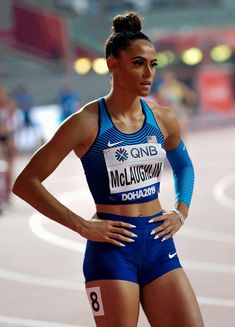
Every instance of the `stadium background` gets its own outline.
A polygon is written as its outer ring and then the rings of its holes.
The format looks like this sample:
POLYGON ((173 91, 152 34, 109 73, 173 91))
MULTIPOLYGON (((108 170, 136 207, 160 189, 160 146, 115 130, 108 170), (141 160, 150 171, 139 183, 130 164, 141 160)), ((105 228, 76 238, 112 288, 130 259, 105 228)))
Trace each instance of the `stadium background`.
MULTIPOLYGON (((188 87, 197 97, 189 109, 185 106, 183 115, 177 112, 177 103, 173 108, 181 121, 183 132, 196 167, 197 179, 190 221, 176 239, 181 256, 198 297, 207 327, 233 327, 235 323, 235 289, 234 276, 235 268, 234 243, 235 177, 234 173, 235 153, 235 105, 235 25, 234 21, 235 5, 234 0, 121 0, 117 1, 71 0, 21 0, 15 1, 5 0, 0 2, 0 84, 5 87, 10 97, 17 103, 19 89, 26 90, 30 100, 31 126, 24 126, 20 105, 15 111, 15 134, 16 156, 14 164, 14 177, 18 174, 33 152, 50 137, 61 122, 61 92, 71 90, 74 100, 72 110, 76 110, 83 104, 107 93, 109 86, 109 78, 103 58, 103 44, 108 35, 113 15, 128 10, 137 10, 145 17, 143 28, 156 45, 158 52, 159 70, 150 95, 152 100, 159 102, 159 90, 164 84, 164 73, 170 70, 177 81, 188 87)), ((82 288, 83 279, 81 269, 84 240, 37 215, 34 210, 11 194, 10 200, 4 206, 0 221, 0 327, 31 326, 54 327, 93 326, 90 309, 82 288)), ((86 185, 80 163, 74 162, 74 156, 70 155, 47 183, 50 190, 85 217, 89 218, 94 211, 94 206, 86 185)), ((163 187, 163 202, 171 207, 166 191, 163 187)), ((139 327, 149 326, 141 312, 139 327)), ((167 183, 173 188, 168 170, 165 177, 167 183)))

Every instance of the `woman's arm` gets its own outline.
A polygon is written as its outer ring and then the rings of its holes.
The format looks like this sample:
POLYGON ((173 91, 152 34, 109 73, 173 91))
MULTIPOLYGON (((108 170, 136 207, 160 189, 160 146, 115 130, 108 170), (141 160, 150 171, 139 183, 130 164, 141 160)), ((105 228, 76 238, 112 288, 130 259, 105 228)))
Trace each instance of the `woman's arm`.
POLYGON ((76 153, 82 152, 92 143, 96 135, 91 135, 95 131, 97 127, 94 123, 94 117, 90 117, 89 111, 88 114, 84 113, 79 113, 72 116, 60 127, 51 140, 37 151, 15 181, 13 188, 13 192, 36 209, 41 213, 49 218, 78 233, 82 236, 93 241, 108 242, 118 246, 123 246, 122 241, 126 242, 130 242, 130 238, 133 234, 124 228, 134 228, 129 224, 122 222, 103 221, 97 220, 87 221, 73 212, 56 199, 42 184, 42 183, 56 168, 60 163, 71 151, 76 149, 76 153))
POLYGON ((185 218, 187 217, 189 208, 191 201, 193 191, 194 183, 194 171, 192 163, 187 151, 186 147, 181 137, 181 133, 179 124, 173 112, 167 109, 167 118, 165 122, 166 125, 167 135, 165 142, 165 148, 167 155, 167 157, 171 165, 173 172, 176 197, 176 209, 182 213, 185 218))
POLYGON ((162 221, 163 223, 158 227, 153 230, 153 233, 157 233, 158 237, 164 236, 163 240, 166 240, 171 237, 177 232, 184 222, 185 219, 188 215, 189 207, 193 191, 194 177, 194 172, 191 160, 188 154, 185 146, 181 138, 180 126, 173 112, 169 108, 161 107, 154 110, 155 114, 165 138, 165 143, 164 147, 166 151, 168 159, 171 165, 173 171, 175 188, 176 198, 175 208, 167 212, 162 216, 153 219, 152 221, 162 221))
POLYGON ((69 118, 57 131, 50 141, 40 148, 33 156, 16 180, 13 186, 13 192, 40 212, 46 216, 71 229, 77 231, 82 221, 82 219, 73 213, 46 190, 42 183, 57 167, 64 158, 79 144, 83 142, 82 134, 82 119, 81 114, 76 114, 69 118))

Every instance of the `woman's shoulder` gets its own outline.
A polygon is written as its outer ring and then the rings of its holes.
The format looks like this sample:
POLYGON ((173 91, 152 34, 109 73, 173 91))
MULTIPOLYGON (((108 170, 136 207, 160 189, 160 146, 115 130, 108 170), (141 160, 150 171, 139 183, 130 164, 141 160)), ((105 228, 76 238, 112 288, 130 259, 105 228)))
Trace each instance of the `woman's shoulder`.
POLYGON ((87 129, 88 124, 90 126, 94 124, 97 124, 98 120, 98 100, 94 100, 86 104, 73 114, 65 121, 65 125, 72 125, 80 130, 84 128, 87 129))
POLYGON ((62 133, 72 134, 80 138, 85 138, 91 134, 95 131, 98 125, 98 102, 99 101, 95 100, 86 104, 77 111, 67 118, 61 125, 58 130, 63 132, 62 133))
POLYGON ((146 102, 151 109, 155 117, 159 120, 166 124, 177 121, 176 116, 174 112, 171 108, 163 106, 160 105, 154 102, 147 100, 146 102))
POLYGON ((83 117, 87 118, 91 118, 99 116, 98 115, 98 100, 96 99, 86 104, 82 107, 74 114, 75 116, 76 117, 82 119, 83 117))
POLYGON ((93 140, 97 132, 98 128, 98 106, 97 99, 93 101, 88 103, 81 108, 76 112, 67 118, 60 126, 52 139, 52 143, 63 144, 71 149, 77 149, 81 147, 85 147, 86 145, 91 143, 90 140, 93 140))
POLYGON ((147 100, 146 102, 151 109, 156 119, 160 126, 160 127, 164 134, 166 133, 168 135, 170 132, 171 131, 179 128, 179 124, 175 114, 173 110, 172 109, 168 107, 162 106, 154 102, 150 101, 147 100))

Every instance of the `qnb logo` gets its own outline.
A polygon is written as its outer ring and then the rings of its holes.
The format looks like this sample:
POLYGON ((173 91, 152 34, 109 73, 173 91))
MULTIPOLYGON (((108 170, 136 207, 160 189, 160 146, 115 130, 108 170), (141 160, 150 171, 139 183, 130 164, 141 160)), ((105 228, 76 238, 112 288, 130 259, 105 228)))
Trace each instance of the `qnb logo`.
POLYGON ((121 148, 117 149, 115 152, 115 156, 118 161, 122 161, 123 162, 127 160, 128 158, 128 153, 125 149, 121 148))

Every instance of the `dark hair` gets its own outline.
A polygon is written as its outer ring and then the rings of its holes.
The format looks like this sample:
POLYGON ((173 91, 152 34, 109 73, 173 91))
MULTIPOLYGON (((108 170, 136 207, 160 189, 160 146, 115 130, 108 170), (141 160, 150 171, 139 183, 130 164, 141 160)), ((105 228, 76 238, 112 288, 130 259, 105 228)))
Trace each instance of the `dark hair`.
POLYGON ((125 14, 114 16, 112 23, 112 33, 106 41, 105 44, 105 57, 107 58, 110 56, 119 57, 119 50, 126 49, 131 46, 131 42, 135 40, 142 39, 146 40, 152 43, 148 37, 143 33, 141 31, 142 26, 141 25, 141 18, 136 12, 130 12, 125 14))

